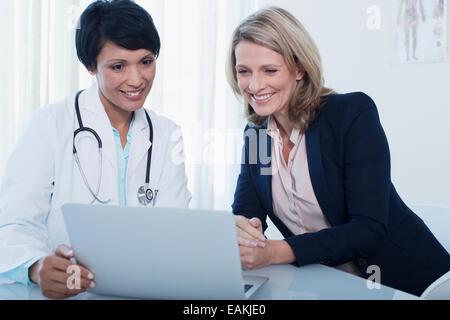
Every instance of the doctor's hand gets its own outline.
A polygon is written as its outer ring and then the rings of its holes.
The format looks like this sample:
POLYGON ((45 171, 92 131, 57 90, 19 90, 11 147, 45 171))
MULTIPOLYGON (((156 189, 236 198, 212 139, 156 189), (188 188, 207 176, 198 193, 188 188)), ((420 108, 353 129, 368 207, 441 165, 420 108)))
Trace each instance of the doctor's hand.
POLYGON ((73 250, 69 247, 61 244, 55 251, 53 255, 40 259, 29 268, 29 278, 40 287, 43 295, 49 298, 56 299, 63 299, 75 296, 95 286, 94 277, 93 273, 87 269, 73 263, 70 259, 74 257, 73 250), (76 269, 80 271, 78 285, 76 280, 74 286, 68 277, 72 277, 69 271, 71 269, 76 269))
POLYGON ((257 247, 265 248, 266 244, 266 239, 263 233, 261 220, 257 218, 247 219, 246 217, 235 215, 234 217, 237 230, 238 242, 239 246, 244 246, 252 248, 257 247))

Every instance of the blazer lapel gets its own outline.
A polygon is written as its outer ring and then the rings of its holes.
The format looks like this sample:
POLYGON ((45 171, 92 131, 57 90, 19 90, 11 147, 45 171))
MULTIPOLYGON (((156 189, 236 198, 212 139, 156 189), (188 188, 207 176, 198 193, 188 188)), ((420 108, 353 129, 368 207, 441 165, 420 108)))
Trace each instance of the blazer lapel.
POLYGON ((271 149, 271 137, 267 133, 267 122, 265 127, 258 130, 258 163, 257 170, 260 172, 257 172, 258 182, 261 188, 262 195, 261 199, 265 208, 273 215, 272 194, 272 172, 271 149))
POLYGON ((306 139, 307 157, 310 176, 314 192, 320 207, 323 213, 327 218, 331 225, 336 225, 337 222, 329 207, 329 193, 324 173, 320 139, 320 111, 319 111, 314 122, 311 125, 306 134, 306 139))

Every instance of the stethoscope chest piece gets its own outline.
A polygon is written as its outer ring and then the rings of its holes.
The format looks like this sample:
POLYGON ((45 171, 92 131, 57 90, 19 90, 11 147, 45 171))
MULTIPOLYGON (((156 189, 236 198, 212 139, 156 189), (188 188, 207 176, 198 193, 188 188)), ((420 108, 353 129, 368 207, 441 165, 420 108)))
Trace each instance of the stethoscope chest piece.
POLYGON ((143 186, 141 186, 138 190, 138 199, 140 203, 141 204, 145 206, 149 205, 153 200, 154 198, 154 193, 150 188, 148 184, 147 184, 143 186))

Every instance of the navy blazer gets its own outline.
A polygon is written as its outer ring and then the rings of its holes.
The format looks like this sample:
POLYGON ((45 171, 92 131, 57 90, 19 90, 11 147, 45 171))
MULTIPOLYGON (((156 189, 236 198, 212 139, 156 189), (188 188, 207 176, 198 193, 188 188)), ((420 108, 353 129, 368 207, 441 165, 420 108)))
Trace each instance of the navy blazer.
POLYGON ((397 193, 391 181, 390 154, 387 140, 380 122, 376 106, 370 97, 362 93, 333 94, 323 99, 323 107, 318 111, 315 119, 306 132, 306 146, 309 171, 314 192, 323 213, 332 227, 318 232, 295 235, 274 214, 272 202, 271 177, 270 173, 271 140, 267 133, 267 123, 260 127, 246 127, 244 135, 245 142, 242 163, 232 207, 233 213, 249 218, 258 217, 263 223, 263 229, 267 229, 266 216, 270 218, 283 235, 295 253, 297 266, 319 263, 334 267, 353 260, 363 276, 368 278, 368 267, 374 265, 380 267, 382 284, 420 296, 430 284, 450 269, 450 256, 418 216, 405 205, 397 193))

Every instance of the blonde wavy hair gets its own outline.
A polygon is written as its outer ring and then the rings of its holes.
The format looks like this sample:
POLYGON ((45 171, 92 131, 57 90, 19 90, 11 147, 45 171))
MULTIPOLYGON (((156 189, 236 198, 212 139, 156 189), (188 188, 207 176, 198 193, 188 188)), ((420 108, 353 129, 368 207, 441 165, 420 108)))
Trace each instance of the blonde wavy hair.
MULTIPOLYGON (((334 92, 324 86, 324 82, 320 54, 314 42, 304 27, 294 16, 285 10, 277 7, 270 7, 259 11, 251 15, 240 24, 233 33, 231 45, 228 55, 226 72, 228 81, 233 91, 238 97, 242 97, 237 78, 235 48, 242 41, 250 41, 268 48, 282 55, 291 71, 295 71, 299 67, 304 73, 302 80, 298 81, 288 105, 288 116, 292 126, 305 133, 315 118, 316 112, 322 105, 322 98, 334 92)), ((249 103, 244 98, 244 109, 247 120, 251 125, 262 126, 268 118, 257 115, 249 103)))

